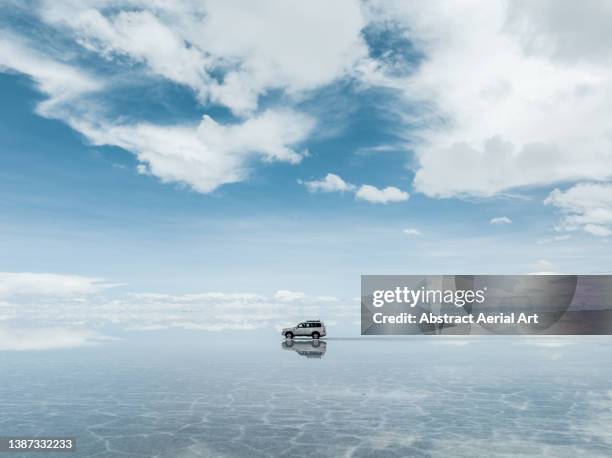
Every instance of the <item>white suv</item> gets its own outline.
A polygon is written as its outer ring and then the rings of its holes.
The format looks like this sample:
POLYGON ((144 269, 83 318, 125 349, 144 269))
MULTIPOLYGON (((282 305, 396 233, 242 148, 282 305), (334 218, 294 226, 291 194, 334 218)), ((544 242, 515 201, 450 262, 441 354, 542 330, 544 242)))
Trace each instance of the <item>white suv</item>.
POLYGON ((324 324, 319 320, 310 320, 298 324, 297 326, 288 328, 284 328, 281 333, 287 339, 292 339, 295 337, 300 337, 304 336, 311 337, 314 339, 318 339, 326 335, 326 330, 324 324))

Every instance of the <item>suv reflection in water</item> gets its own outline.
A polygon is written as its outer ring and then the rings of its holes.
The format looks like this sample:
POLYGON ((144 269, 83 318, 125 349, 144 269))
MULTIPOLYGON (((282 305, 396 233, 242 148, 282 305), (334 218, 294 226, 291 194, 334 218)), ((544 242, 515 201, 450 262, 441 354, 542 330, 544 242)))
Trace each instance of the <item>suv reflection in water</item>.
POLYGON ((306 341, 296 341, 292 339, 287 340, 282 342, 282 348, 286 350, 292 350, 301 355, 307 358, 312 358, 321 359, 326 351, 326 347, 327 343, 323 341, 318 340, 306 341))

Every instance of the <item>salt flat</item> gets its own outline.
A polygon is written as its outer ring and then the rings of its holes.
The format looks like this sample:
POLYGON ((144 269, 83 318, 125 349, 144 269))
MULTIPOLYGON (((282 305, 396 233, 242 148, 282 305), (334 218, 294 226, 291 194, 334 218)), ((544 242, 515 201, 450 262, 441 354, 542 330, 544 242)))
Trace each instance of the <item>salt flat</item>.
POLYGON ((319 358, 315 347, 305 352, 309 342, 297 346, 301 352, 282 347, 279 337, 260 334, 230 339, 219 334, 185 332, 178 338, 161 332, 154 338, 145 333, 134 333, 95 347, 67 350, 0 353, 0 429, 3 435, 68 435, 77 436, 77 456, 241 457, 310 456, 396 457, 507 456, 603 457, 612 455, 612 342, 607 337, 553 338, 419 336, 387 339, 328 339, 319 358))

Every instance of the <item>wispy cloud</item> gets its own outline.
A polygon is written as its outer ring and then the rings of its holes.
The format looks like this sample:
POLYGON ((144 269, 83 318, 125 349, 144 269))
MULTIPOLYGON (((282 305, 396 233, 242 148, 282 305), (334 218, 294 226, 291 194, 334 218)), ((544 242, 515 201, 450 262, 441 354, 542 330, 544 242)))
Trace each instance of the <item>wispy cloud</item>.
POLYGON ((118 339, 92 330, 77 328, 55 327, 33 327, 20 325, 11 327, 0 324, 0 351, 19 351, 46 350, 96 345, 102 342, 118 339))
POLYGON ((419 229, 413 228, 407 228, 402 231, 402 232, 407 235, 412 236, 418 236, 422 235, 422 233, 419 229))
POLYGON ((49 98, 37 104, 37 112, 43 116, 62 119, 67 111, 78 113, 78 106, 86 95, 100 91, 106 87, 102 78, 96 76, 92 73, 74 66, 57 61, 44 52, 33 49, 26 40, 10 33, 0 30, 0 71, 8 71, 25 74, 32 78, 39 90, 49 98))
POLYGON ((121 286, 121 284, 109 282, 103 279, 76 275, 70 275, 46 273, 16 272, 0 272, 0 299, 16 296, 45 297, 63 297, 85 295, 97 293, 112 287, 121 286))
POLYGON ((281 301, 286 301, 288 302, 305 299, 308 296, 303 292, 299 292, 287 290, 280 290, 275 293, 274 298, 281 301))
POLYGON ((564 216, 561 221, 560 229, 569 231, 582 230, 590 234, 603 237, 612 235, 612 184, 586 183, 588 184, 578 184, 564 191, 557 189, 553 190, 545 200, 544 203, 558 208, 564 216))
POLYGON ((554 242, 559 242, 568 240, 572 237, 571 236, 570 234, 562 234, 564 235, 559 235, 552 237, 546 238, 539 240, 538 241, 539 244, 546 244, 554 242))
POLYGON ((508 224, 512 224, 512 220, 509 218, 505 216, 501 216, 503 217, 495 217, 490 220, 490 224, 495 225, 501 225, 508 224))
POLYGON ((380 145, 356 148, 355 154, 361 156, 365 156, 383 153, 392 152, 402 151, 406 148, 401 145, 385 144, 380 145))

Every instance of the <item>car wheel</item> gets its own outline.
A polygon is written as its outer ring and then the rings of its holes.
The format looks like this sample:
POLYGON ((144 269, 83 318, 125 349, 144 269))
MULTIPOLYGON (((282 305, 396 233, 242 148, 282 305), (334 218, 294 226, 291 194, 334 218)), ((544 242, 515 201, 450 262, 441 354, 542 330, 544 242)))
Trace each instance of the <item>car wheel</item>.
POLYGON ((312 338, 318 340, 320 337, 320 333, 318 332, 313 332, 312 334, 312 338))
POLYGON ((292 332, 289 332, 285 333, 286 340, 287 339, 293 339, 294 335, 292 332))

